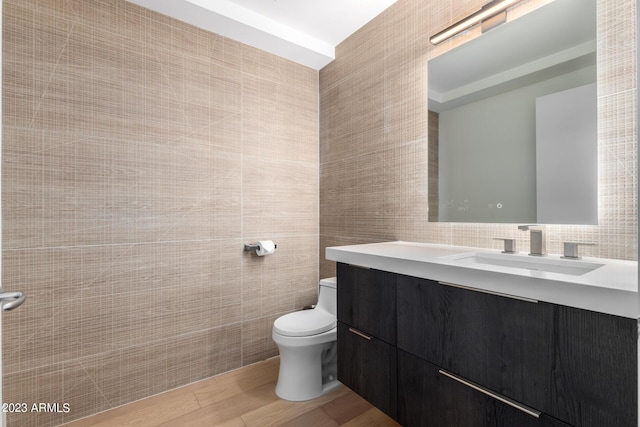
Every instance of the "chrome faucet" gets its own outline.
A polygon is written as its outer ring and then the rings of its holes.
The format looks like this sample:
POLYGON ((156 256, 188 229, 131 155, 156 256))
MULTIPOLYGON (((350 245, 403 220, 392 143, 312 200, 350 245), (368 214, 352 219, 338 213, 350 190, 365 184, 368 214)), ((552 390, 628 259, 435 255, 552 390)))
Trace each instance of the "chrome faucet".
POLYGON ((564 242, 564 254, 560 258, 566 259, 570 259, 577 260, 581 259, 578 253, 578 246, 595 246, 595 243, 591 243, 569 242, 564 242))
POLYGON ((517 229, 524 231, 530 231, 530 256, 546 256, 546 246, 544 232, 544 226, 532 225, 520 225, 517 229), (531 227, 540 227, 535 229, 531 227))

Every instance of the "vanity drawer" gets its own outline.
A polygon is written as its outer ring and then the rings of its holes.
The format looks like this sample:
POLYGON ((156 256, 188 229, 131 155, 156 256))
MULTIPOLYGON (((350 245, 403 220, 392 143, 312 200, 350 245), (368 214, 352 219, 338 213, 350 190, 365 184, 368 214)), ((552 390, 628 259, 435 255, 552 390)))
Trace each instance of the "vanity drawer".
POLYGON ((390 344, 396 345, 396 274, 339 263, 337 267, 338 282, 337 287, 337 316, 340 321, 390 344))
POLYGON ((398 323, 398 348, 508 396, 536 407, 545 408, 549 406, 550 375, 553 359, 553 310, 551 305, 519 300, 441 284, 429 280, 399 275, 397 279, 398 323))
POLYGON ((339 321, 338 326, 338 380, 395 420, 397 416, 397 364, 396 347, 379 340, 339 321))
POLYGON ((479 387, 480 391, 463 378, 458 377, 452 378, 448 373, 437 366, 398 349, 398 420, 404 427, 449 427, 453 426, 478 427, 570 427, 570 425, 517 402, 510 401, 513 405, 505 403, 504 397, 488 389, 479 387))
POLYGON ((550 407, 550 386, 554 357, 554 314, 552 305, 540 302, 528 301, 450 286, 442 285, 445 295, 442 299, 441 311, 443 328, 442 355, 441 367, 516 400, 545 411, 550 407))

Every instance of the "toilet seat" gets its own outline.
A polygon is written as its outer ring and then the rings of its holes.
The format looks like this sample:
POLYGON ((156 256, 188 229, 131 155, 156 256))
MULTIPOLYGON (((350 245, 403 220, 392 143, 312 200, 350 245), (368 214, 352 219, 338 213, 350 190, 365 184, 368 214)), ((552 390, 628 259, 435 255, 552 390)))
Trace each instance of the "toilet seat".
POLYGON ((337 323, 335 316, 321 309, 316 308, 312 310, 306 310, 294 312, 280 317, 274 322, 273 328, 274 332, 284 336, 299 337, 315 335, 320 334, 335 328, 337 323))

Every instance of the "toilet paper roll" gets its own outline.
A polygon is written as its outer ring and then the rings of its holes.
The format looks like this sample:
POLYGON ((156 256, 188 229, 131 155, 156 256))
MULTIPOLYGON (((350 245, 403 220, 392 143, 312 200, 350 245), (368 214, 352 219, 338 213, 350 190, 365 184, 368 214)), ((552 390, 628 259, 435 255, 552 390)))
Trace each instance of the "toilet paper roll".
POLYGON ((266 240, 262 241, 258 241, 258 248, 255 253, 259 256, 263 256, 273 254, 275 250, 276 246, 273 241, 269 240, 266 240))

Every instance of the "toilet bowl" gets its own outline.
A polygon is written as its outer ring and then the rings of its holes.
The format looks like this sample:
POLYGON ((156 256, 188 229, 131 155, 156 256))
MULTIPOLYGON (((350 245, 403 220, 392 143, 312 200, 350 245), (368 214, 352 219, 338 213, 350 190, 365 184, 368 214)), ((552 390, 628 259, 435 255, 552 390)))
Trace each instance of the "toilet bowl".
POLYGON ((320 280, 318 295, 318 303, 314 309, 299 311, 282 316, 275 321, 273 326, 272 337, 279 349, 280 357, 280 369, 275 392, 278 397, 291 401, 301 401, 313 399, 329 392, 339 386, 337 379, 337 323, 336 314, 337 308, 336 285, 336 278, 329 278, 320 280))

